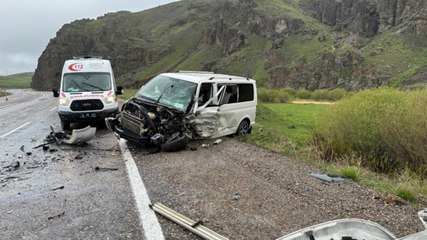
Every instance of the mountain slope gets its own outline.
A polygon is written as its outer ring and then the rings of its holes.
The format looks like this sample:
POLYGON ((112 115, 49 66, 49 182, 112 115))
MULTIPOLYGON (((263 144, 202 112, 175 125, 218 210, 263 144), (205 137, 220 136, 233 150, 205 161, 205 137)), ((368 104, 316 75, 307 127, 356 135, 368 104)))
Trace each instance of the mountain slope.
MULTIPOLYGON (((257 80, 259 85, 270 87, 287 87, 313 89, 342 87, 349 89, 358 89, 389 84, 413 83, 423 81, 427 62, 425 35, 422 28, 414 16, 423 15, 418 8, 416 13, 410 14, 411 8, 398 5, 394 8, 385 8, 387 1, 325 0, 224 0, 220 1, 200 0, 184 0, 137 13, 121 12, 105 15, 95 20, 83 19, 64 25, 50 42, 41 56, 33 78, 32 87, 38 89, 47 89, 58 86, 63 62, 75 55, 100 55, 112 61, 118 83, 127 86, 139 86, 153 76, 161 72, 181 70, 205 70, 252 77, 257 80), (397 9, 407 9, 399 15, 397 9)), ((406 5, 415 4, 416 0, 407 0, 406 5)))

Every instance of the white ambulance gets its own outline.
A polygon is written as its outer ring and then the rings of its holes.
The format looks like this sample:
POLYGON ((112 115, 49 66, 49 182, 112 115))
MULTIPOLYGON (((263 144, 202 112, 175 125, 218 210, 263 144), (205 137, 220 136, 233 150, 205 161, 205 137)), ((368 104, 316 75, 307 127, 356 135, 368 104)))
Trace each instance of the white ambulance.
POLYGON ((75 57, 70 60, 66 60, 63 67, 60 86, 60 90, 53 90, 54 96, 59 98, 58 113, 61 121, 61 125, 64 130, 70 130, 70 124, 75 123, 84 123, 103 122, 106 117, 114 117, 118 110, 117 95, 122 94, 122 87, 116 87, 113 71, 109 60, 102 59, 101 57, 86 56, 82 57, 75 57))

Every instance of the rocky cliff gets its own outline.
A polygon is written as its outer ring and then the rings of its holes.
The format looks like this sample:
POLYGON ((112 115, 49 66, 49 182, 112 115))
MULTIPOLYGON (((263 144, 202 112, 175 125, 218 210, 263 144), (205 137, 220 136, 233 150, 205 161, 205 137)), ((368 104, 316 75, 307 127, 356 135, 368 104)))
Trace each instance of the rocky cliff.
POLYGON ((206 0, 184 0, 137 13, 123 12, 107 14, 95 20, 83 19, 64 25, 50 42, 40 57, 31 86, 36 89, 47 89, 58 86, 63 62, 75 55, 99 55, 111 60, 118 83, 127 86, 139 86, 153 76, 161 72, 180 70, 207 70, 255 78, 259 84, 268 87, 287 87, 311 89, 330 88, 362 89, 368 87, 376 87, 388 84, 415 83, 423 80, 427 63, 426 49, 427 25, 426 2, 419 0, 306 0, 298 1, 224 0, 220 1, 206 0))

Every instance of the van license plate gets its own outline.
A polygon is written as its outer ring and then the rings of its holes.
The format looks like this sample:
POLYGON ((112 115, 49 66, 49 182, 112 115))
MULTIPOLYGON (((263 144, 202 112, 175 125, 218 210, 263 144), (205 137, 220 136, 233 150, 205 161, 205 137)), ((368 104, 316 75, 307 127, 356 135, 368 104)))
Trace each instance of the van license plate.
POLYGON ((79 118, 82 119, 89 119, 96 118, 96 113, 83 113, 81 114, 80 114, 79 118))

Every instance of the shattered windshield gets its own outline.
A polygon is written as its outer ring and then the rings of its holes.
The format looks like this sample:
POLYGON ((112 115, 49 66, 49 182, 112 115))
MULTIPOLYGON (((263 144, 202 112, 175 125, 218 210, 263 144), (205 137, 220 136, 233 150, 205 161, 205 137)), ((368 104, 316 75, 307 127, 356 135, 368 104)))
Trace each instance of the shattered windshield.
POLYGON ((81 73, 74 73, 64 74, 63 83, 63 92, 79 92, 100 91, 104 91, 111 90, 112 86, 111 85, 111 78, 109 73, 98 73, 88 72, 84 73, 80 72, 81 73))
POLYGON ((169 106, 182 111, 186 111, 195 93, 196 88, 198 84, 182 80, 159 75, 152 79, 140 89, 137 95, 140 98, 147 99, 154 102, 169 106))

